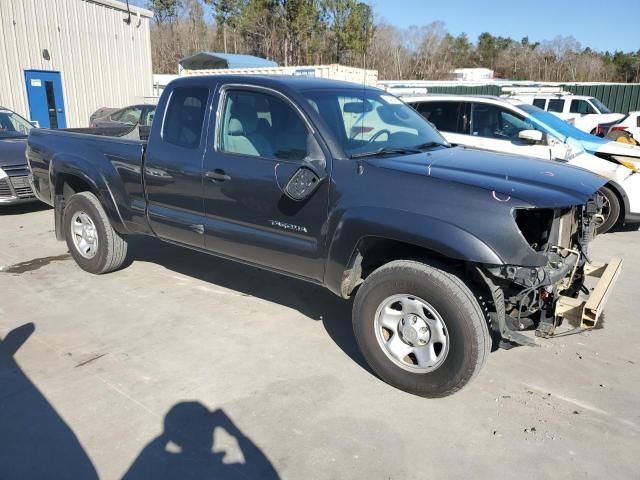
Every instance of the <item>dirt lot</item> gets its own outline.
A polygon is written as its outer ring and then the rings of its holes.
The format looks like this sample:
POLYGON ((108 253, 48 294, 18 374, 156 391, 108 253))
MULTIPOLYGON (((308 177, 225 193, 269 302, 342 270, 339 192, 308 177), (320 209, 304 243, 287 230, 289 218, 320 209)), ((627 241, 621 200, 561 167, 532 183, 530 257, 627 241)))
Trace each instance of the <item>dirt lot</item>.
POLYGON ((540 348, 521 348, 493 353, 479 377, 462 392, 442 400, 426 400, 392 389, 372 375, 357 352, 350 325, 350 304, 317 287, 147 239, 136 239, 131 250, 131 263, 124 271, 94 277, 77 268, 63 244, 54 239, 51 210, 35 207, 5 208, 0 216, 0 440, 0 478, 105 478, 393 479, 452 478, 640 478, 640 331, 638 327, 640 266, 640 233, 626 230, 597 238, 592 255, 602 261, 615 254, 624 256, 623 272, 609 303, 601 330, 545 341, 540 348))

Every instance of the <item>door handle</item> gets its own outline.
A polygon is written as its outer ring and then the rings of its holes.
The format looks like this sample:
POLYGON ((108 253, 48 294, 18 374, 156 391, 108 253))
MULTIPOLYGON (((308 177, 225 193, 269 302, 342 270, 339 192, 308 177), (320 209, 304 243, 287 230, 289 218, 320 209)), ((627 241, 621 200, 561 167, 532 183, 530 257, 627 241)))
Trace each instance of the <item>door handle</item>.
POLYGON ((231 179, 232 178, 223 171, 225 170, 220 169, 216 169, 212 171, 207 171, 205 174, 206 177, 215 182, 222 182, 227 181, 231 179))

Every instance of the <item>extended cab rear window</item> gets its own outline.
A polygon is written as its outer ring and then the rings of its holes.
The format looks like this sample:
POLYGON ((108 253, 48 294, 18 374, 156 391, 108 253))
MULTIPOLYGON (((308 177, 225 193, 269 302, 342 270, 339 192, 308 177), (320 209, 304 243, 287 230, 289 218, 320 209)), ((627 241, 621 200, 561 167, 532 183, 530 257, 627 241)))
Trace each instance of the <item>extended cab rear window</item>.
POLYGON ((164 121, 162 138, 165 142, 186 148, 196 149, 199 146, 203 128, 203 124, 209 91, 207 87, 181 87, 173 90, 168 105, 164 121))
POLYGON ((549 99, 547 110, 550 112, 562 113, 564 109, 564 106, 565 100, 561 99, 549 99))

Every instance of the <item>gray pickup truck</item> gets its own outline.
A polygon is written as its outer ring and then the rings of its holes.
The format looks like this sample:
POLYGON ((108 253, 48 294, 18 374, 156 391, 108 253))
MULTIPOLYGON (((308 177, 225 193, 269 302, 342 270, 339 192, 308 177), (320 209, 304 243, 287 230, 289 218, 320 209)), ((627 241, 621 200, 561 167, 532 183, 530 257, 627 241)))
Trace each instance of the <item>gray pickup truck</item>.
POLYGON ((413 109, 383 91, 342 82, 304 78, 233 76, 199 76, 175 80, 163 91, 147 141, 102 137, 79 132, 34 130, 30 135, 27 154, 37 197, 54 207, 56 231, 82 269, 99 275, 122 267, 130 235, 149 235, 179 245, 264 268, 322 285, 343 298, 355 296, 352 319, 356 340, 368 364, 385 381, 408 392, 433 397, 449 395, 466 385, 481 369, 493 344, 508 347, 536 342, 520 331, 531 327, 542 337, 550 336, 563 319, 572 319, 587 328, 594 327, 621 266, 617 258, 602 266, 589 263, 587 251, 595 229, 594 218, 600 207, 594 193, 606 182, 603 178, 567 165, 453 147, 413 109), (587 290, 589 276, 600 278, 594 290, 587 290), (353 128, 355 120, 370 127, 366 132, 353 128))

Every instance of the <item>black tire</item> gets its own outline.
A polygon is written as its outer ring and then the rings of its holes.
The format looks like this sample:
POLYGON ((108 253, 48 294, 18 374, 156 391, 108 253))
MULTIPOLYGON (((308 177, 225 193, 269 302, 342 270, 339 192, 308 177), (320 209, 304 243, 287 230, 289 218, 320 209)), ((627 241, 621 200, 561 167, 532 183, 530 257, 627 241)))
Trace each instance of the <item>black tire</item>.
POLYGON ((388 263, 372 273, 359 288, 353 305, 353 325, 355 337, 362 354, 375 373, 384 381, 404 391, 425 397, 437 398, 453 394, 468 383, 479 373, 491 349, 491 339, 486 319, 480 306, 472 292, 457 276, 419 262, 402 260, 388 263), (389 358, 376 338, 375 317, 379 306, 389 297, 401 294, 414 296, 428 302, 438 313, 446 325, 449 350, 442 363, 432 371, 416 373, 401 368, 389 358))
POLYGON ((64 210, 63 218, 66 242, 70 252, 76 262, 83 270, 95 274, 101 274, 111 272, 120 268, 126 259, 127 247, 127 240, 114 230, 104 210, 96 196, 89 192, 82 192, 73 195, 67 203, 64 210), (90 258, 83 256, 73 239, 72 223, 79 213, 85 213, 94 224, 97 238, 97 248, 94 256, 90 258))
POLYGON ((596 231, 597 234, 602 234, 607 232, 610 230, 619 222, 620 218, 621 209, 619 200, 617 196, 610 188, 605 186, 600 189, 599 192, 604 198, 606 203, 605 206, 607 212, 601 224, 597 226, 596 231))

